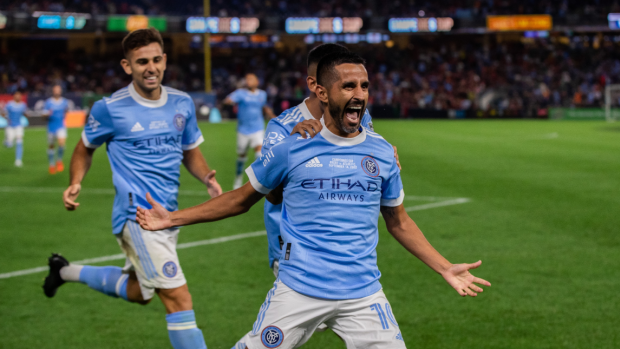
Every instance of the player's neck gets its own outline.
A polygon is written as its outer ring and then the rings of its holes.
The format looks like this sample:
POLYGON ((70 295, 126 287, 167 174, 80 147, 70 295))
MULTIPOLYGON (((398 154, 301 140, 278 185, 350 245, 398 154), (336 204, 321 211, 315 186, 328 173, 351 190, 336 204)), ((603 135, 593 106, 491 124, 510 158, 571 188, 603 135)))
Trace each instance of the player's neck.
POLYGON ((321 119, 323 115, 323 111, 321 107, 321 103, 315 93, 311 93, 309 97, 305 102, 306 106, 310 112, 313 117, 318 120, 320 120, 321 119))
POLYGON ((137 93, 142 97, 149 100, 159 100, 161 97, 161 91, 162 89, 160 84, 160 87, 151 91, 144 91, 139 85, 134 82, 132 82, 134 88, 137 93))
POLYGON ((255 88, 251 89, 253 88, 248 88, 248 91, 252 92, 250 93, 255 93, 257 89, 258 88, 255 88))
POLYGON ((343 138, 353 138, 359 135, 360 131, 358 130, 354 133, 348 133, 338 128, 334 120, 330 114, 328 109, 326 109, 323 117, 325 125, 326 128, 333 134, 343 138))

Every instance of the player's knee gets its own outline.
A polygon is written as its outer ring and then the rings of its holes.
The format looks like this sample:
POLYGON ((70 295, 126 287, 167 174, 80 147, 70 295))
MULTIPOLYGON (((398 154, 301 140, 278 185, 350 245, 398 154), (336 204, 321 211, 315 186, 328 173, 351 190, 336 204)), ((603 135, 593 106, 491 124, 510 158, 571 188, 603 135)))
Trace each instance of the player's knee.
POLYGON ((104 272, 103 281, 104 279, 103 288, 103 292, 107 295, 115 297, 118 297, 117 290, 117 285, 118 281, 122 275, 122 270, 115 268, 106 269, 103 271, 104 272))
POLYGON ((140 299, 142 300, 136 300, 132 302, 140 305, 144 305, 142 306, 149 304, 151 302, 152 298, 147 300, 140 299))

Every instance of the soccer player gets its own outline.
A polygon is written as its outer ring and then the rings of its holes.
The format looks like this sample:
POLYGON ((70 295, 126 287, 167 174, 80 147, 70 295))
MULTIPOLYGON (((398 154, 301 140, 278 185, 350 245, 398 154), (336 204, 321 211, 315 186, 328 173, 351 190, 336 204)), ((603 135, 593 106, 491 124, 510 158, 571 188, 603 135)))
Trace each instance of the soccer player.
POLYGON ((383 215, 388 231, 410 252, 438 273, 462 296, 475 296, 484 290, 474 283, 490 286, 487 281, 473 276, 468 270, 479 267, 481 261, 471 264, 452 264, 433 248, 407 213, 403 205, 404 193, 399 170, 391 146, 379 135, 359 125, 367 104, 369 82, 363 59, 353 53, 335 53, 324 57, 318 65, 316 94, 324 106, 323 129, 313 139, 291 136, 281 141, 246 170, 251 181, 240 188, 192 208, 170 212, 146 195, 152 209, 138 207, 136 220, 145 229, 152 230, 218 220, 246 212, 266 194, 280 185, 284 185, 282 227, 283 249, 281 253, 279 275, 260 310, 252 331, 233 348, 297 348, 308 340, 319 325, 324 322, 345 341, 347 348, 406 348, 390 305, 382 289, 376 258, 379 211, 383 215))
POLYGON ((256 75, 250 73, 245 76, 246 88, 236 90, 223 100, 225 104, 232 105, 237 104, 238 108, 237 143, 237 158, 235 178, 233 188, 238 189, 243 183, 243 167, 247 159, 247 154, 248 148, 252 148, 255 153, 255 158, 261 157, 261 147, 263 142, 264 130, 264 113, 270 120, 276 116, 267 104, 267 95, 265 91, 258 89, 259 81, 256 75))
POLYGON ((54 85, 52 89, 52 97, 48 98, 45 102, 44 108, 45 114, 48 118, 48 150, 47 150, 49 165, 49 173, 53 174, 64 171, 64 166, 63 159, 67 135, 65 120, 66 112, 73 109, 73 102, 62 97, 62 87, 59 85, 54 85), (57 152, 55 152, 55 144, 58 144, 57 152))
POLYGON ((21 116, 27 116, 27 106, 22 100, 22 95, 20 91, 16 91, 13 96, 13 100, 7 103, 3 115, 7 117, 8 121, 8 124, 5 131, 5 146, 12 147, 15 141, 15 160, 14 165, 17 167, 23 167, 23 146, 24 128, 21 122, 21 116))
POLYGON ((116 193, 113 210, 113 232, 127 259, 125 268, 84 266, 71 264, 62 256, 55 254, 49 259, 50 272, 45 281, 44 290, 47 297, 53 297, 63 282, 80 282, 106 295, 141 304, 148 304, 156 292, 167 310, 166 318, 170 341, 175 349, 207 349, 202 332, 197 328, 191 297, 176 250, 179 229, 172 227, 155 232, 144 232, 135 221, 137 206, 149 207, 145 193, 150 192, 169 209, 176 210, 181 162, 200 181, 204 183, 210 196, 215 198, 221 194, 221 189, 198 147, 204 140, 197 123, 194 103, 187 93, 161 85, 166 66, 166 56, 163 52, 163 41, 158 31, 152 28, 133 31, 124 38, 122 45, 125 58, 120 62, 126 73, 132 76, 132 84, 95 103, 72 158, 70 185, 64 193, 64 205, 69 210, 74 210, 80 205, 75 201, 81 190, 81 183, 90 166, 95 149, 106 142, 116 193))

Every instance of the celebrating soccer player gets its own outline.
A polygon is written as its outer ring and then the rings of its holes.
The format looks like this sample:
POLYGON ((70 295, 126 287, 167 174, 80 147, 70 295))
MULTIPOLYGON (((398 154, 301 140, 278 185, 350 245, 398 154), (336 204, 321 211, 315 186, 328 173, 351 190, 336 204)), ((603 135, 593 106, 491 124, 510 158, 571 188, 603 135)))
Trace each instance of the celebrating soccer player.
POLYGON ((62 97, 62 87, 59 85, 54 85, 52 89, 52 96, 45 101, 44 109, 45 113, 44 115, 48 117, 48 150, 47 150, 49 165, 49 173, 53 174, 64 171, 64 166, 63 159, 67 135, 65 123, 66 112, 74 108, 73 102, 62 97), (58 148, 56 153, 54 148, 57 142, 58 148))
POLYGON ((360 126, 368 100, 369 82, 363 59, 352 53, 343 52, 326 55, 318 64, 316 93, 324 108, 323 127, 319 135, 311 139, 293 136, 283 140, 245 170, 251 181, 240 188, 192 208, 171 212, 146 195, 151 207, 137 207, 137 220, 144 229, 157 230, 178 226, 219 220, 246 212, 266 194, 283 184, 282 248, 279 258, 280 270, 275 283, 260 311, 252 330, 234 348, 297 348, 307 341, 323 321, 346 342, 347 348, 405 348, 404 342, 391 307, 382 289, 376 257, 379 211, 383 215, 388 231, 410 252, 438 273, 462 296, 475 296, 483 290, 475 283, 490 286, 488 282, 470 274, 469 270, 478 267, 481 262, 470 264, 452 264, 433 248, 407 213, 403 205, 404 193, 399 170, 391 145, 376 133, 360 126))
POLYGON ((5 131, 5 146, 12 147, 15 141, 15 160, 14 165, 17 167, 23 167, 23 146, 24 128, 21 122, 22 116, 27 116, 27 106, 22 100, 22 95, 20 91, 16 91, 13 96, 13 100, 7 103, 4 109, 3 115, 7 117, 8 121, 8 124, 5 131))
POLYGON ((234 90, 223 102, 230 105, 237 104, 238 108, 237 145, 237 159, 235 177, 233 188, 236 189, 242 186, 243 182, 243 167, 247 159, 247 154, 248 148, 252 148, 255 153, 255 158, 261 157, 261 146, 263 142, 264 130, 264 113, 270 120, 276 116, 267 104, 267 95, 265 91, 258 89, 259 81, 256 75, 250 73, 245 76, 246 88, 234 90))
POLYGON ((165 306, 170 340, 175 349, 207 349, 202 333, 197 327, 191 297, 176 251, 179 228, 172 227, 145 233, 135 221, 136 207, 150 207, 145 197, 148 191, 169 210, 176 210, 181 162, 192 175, 205 184, 210 197, 220 196, 221 189, 198 147, 204 140, 197 123, 194 102, 186 93, 161 85, 166 65, 166 56, 163 52, 163 41, 158 31, 152 28, 133 31, 124 38, 122 45, 125 56, 121 63, 126 73, 132 76, 132 84, 95 103, 72 158, 70 186, 64 193, 64 205, 70 211, 80 206, 75 200, 80 192, 82 181, 90 166, 95 149, 106 142, 108 156, 111 164, 116 195, 113 210, 113 232, 127 259, 125 268, 84 266, 71 264, 62 256, 55 254, 49 258, 50 271, 45 281, 44 290, 47 297, 53 297, 59 286, 68 281, 79 282, 107 295, 142 304, 148 303, 156 292, 165 306))

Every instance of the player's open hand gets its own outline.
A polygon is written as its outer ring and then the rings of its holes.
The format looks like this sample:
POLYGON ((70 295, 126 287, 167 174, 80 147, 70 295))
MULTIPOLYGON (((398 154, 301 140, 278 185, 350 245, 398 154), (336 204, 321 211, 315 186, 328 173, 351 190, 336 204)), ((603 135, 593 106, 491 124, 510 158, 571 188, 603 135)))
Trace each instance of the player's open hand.
POLYGON ((310 138, 314 138, 321 130, 323 126, 322 125, 319 120, 313 119, 311 120, 305 120, 297 124, 292 130, 291 135, 297 133, 301 135, 305 139, 307 138, 307 134, 310 135, 310 138))
POLYGON ((216 171, 212 169, 211 173, 210 171, 206 177, 205 176, 204 182, 207 187, 208 192, 212 199, 213 198, 214 198, 221 195, 222 191, 221 187, 215 178, 216 171))
POLYGON ((144 230, 154 231, 166 229, 172 227, 170 212, 161 205, 154 200, 148 192, 145 197, 149 203, 153 208, 149 210, 139 207, 137 209, 136 220, 144 230))
POLYGON ((476 284, 487 286, 491 286, 491 283, 485 280, 473 276, 468 270, 478 268, 483 262, 479 261, 471 264, 455 264, 443 273, 441 274, 447 282, 462 296, 470 296, 475 297, 478 293, 483 292, 483 289, 476 284))
POLYGON ((72 184, 74 185, 70 185, 64 192, 63 195, 63 199, 64 205, 67 210, 72 211, 76 209, 80 204, 74 201, 77 199, 77 198, 81 190, 81 184, 72 184))

